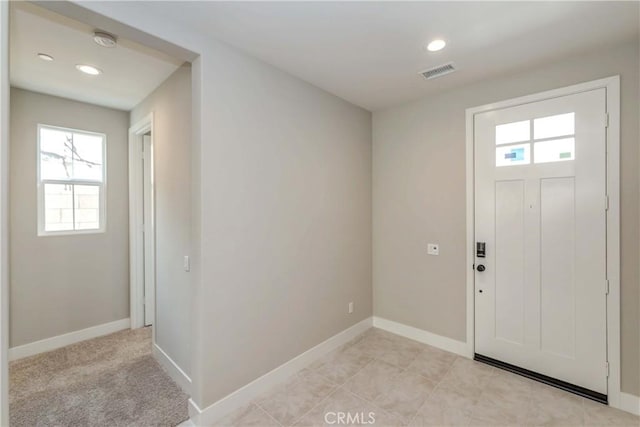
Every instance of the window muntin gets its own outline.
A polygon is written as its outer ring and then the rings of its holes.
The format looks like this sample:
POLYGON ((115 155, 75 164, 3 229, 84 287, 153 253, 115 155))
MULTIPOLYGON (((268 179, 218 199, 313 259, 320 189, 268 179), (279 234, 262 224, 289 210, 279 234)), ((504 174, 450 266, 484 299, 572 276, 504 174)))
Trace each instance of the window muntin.
POLYGON ((38 125, 38 235, 48 235, 103 232, 105 228, 105 199, 106 169, 105 164, 106 138, 104 134, 45 125, 38 125))

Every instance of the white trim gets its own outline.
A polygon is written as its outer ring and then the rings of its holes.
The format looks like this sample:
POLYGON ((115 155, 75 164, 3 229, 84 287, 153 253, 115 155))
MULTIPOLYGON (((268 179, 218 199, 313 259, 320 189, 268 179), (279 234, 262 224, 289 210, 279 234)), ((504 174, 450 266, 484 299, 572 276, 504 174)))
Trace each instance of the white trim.
POLYGON ((466 109, 466 168, 467 180, 466 185, 467 251, 467 347, 472 355, 474 351, 474 272, 472 268, 474 261, 474 167, 473 163, 474 141, 474 115, 485 112, 602 88, 606 89, 607 111, 609 115, 609 125, 607 129, 607 145, 608 149, 607 164, 607 190, 609 198, 609 209, 607 213, 607 273, 610 289, 607 299, 607 349, 610 372, 608 379, 608 397, 609 405, 616 408, 626 410, 620 387, 620 238, 620 76, 614 76, 606 78, 490 104, 466 109))
MULTIPOLYGON (((143 199, 141 195, 141 189, 143 184, 142 167, 143 156, 142 152, 143 136, 146 132, 151 132, 151 163, 153 164, 154 117, 152 112, 129 128, 129 247, 130 269, 130 308, 131 328, 133 329, 145 326, 145 303, 144 292, 145 276, 144 253, 145 240, 144 236, 143 199)), ((155 273, 155 223, 154 190, 152 190, 151 200, 152 210, 151 216, 153 224, 145 224, 150 231, 150 235, 153 258, 152 263, 152 268, 155 273)), ((154 314, 154 325, 155 323, 155 292, 149 300, 152 305, 151 310, 154 314)), ((153 341, 155 344, 155 327, 153 333, 153 341)), ((155 274, 150 280, 155 281, 155 274)), ((153 184, 153 168, 151 171, 153 184)), ((155 291, 155 283, 152 287, 155 291)))
POLYGON ((247 404, 264 392, 281 383, 319 358, 351 340, 371 327, 373 323, 370 317, 333 336, 260 377, 202 410, 192 399, 189 399, 189 414, 192 421, 198 426, 211 425, 226 415, 247 404))
POLYGON ((474 354, 469 354, 466 342, 456 340, 420 329, 379 317, 373 317, 373 326, 398 335, 453 353, 460 355, 467 358, 472 358, 474 354))
POLYGON ((619 396, 619 403, 618 408, 627 412, 640 416, 640 397, 625 392, 621 392, 619 396))
POLYGON ((0 5, 0 425, 5 426, 9 425, 8 358, 9 310, 9 279, 8 242, 9 238, 8 225, 8 195, 9 159, 9 98, 10 94, 9 77, 9 3, 2 1, 0 5))
POLYGON ((106 335, 129 328, 131 319, 127 318, 64 334, 15 347, 9 348, 9 360, 11 361, 53 350, 86 340, 106 335))
POLYGON ((176 364, 174 360, 169 357, 155 342, 153 345, 153 354, 154 356, 169 375, 183 390, 187 394, 191 395, 191 387, 192 381, 190 377, 176 364))

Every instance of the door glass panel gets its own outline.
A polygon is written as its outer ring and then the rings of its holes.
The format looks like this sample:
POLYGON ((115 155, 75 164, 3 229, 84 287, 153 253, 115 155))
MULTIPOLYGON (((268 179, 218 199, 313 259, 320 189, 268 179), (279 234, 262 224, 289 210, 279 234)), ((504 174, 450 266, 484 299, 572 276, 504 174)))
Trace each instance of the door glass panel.
POLYGON ((575 138, 566 138, 564 139, 560 139, 537 142, 534 145, 534 163, 545 163, 575 160, 575 138))
POLYGON ((496 167, 506 166, 530 164, 530 144, 521 144, 517 145, 513 145, 496 147, 496 167))
POLYGON ((496 145, 526 141, 530 140, 530 120, 526 120, 524 121, 514 122, 496 126, 496 145))
POLYGON ((570 113, 562 114, 536 119, 534 121, 534 139, 538 139, 551 138, 576 134, 575 133, 575 113, 570 113))

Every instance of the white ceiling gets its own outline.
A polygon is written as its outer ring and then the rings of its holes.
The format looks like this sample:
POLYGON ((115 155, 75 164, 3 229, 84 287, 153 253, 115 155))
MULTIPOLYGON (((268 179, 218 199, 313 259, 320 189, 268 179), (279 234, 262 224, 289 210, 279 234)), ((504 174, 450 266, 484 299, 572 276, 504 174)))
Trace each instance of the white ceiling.
POLYGON ((622 40, 639 38, 639 2, 571 2, 549 1, 545 2, 156 2, 144 5, 154 11, 237 47, 244 51, 345 99, 370 110, 377 110, 457 86, 506 73, 514 72, 596 48, 604 48, 622 40), (418 73, 424 70, 453 60, 459 72, 426 82, 418 73), (426 53, 423 43, 436 37, 443 37, 449 42, 445 50, 435 53, 426 53))
POLYGON ((130 110, 147 96, 180 66, 182 62, 156 51, 126 40, 118 40, 117 48, 105 48, 95 44, 92 38, 94 28, 25 2, 12 2, 10 37, 10 78, 12 86, 123 110, 130 110), (90 76, 76 70, 75 65, 83 63, 95 66, 104 72, 98 76, 90 76), (46 62, 36 56, 40 51, 56 58, 53 62, 46 62))

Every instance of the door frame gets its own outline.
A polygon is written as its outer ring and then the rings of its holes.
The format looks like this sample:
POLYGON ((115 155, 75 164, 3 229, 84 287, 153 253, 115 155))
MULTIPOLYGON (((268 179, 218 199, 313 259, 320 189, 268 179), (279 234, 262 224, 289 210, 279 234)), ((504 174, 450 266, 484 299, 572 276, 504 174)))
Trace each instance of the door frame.
POLYGON ((9 167, 9 96, 10 92, 9 77, 9 2, 0 2, 0 425, 4 426, 9 424, 9 389, 8 382, 9 372, 8 368, 9 326, 9 266, 8 245, 9 235, 8 218, 9 208, 8 189, 9 167))
POLYGON ((607 142, 607 193, 609 198, 606 224, 607 242, 607 278, 609 282, 609 291, 607 295, 607 355, 609 366, 609 375, 607 379, 607 389, 609 406, 630 411, 621 400, 620 377, 620 76, 614 76, 596 80, 466 109, 466 264, 467 268, 466 281, 467 289, 466 316, 467 356, 473 358, 475 351, 475 271, 473 267, 475 260, 475 231, 474 227, 475 213, 474 118, 476 114, 560 97, 601 88, 606 88, 606 105, 608 116, 608 125, 606 133, 607 142))
POLYGON ((145 233, 149 239, 150 252, 151 258, 150 262, 152 275, 150 279, 152 283, 151 308, 153 315, 153 325, 155 325, 156 318, 155 313, 155 264, 156 253, 155 236, 155 189, 153 185, 154 179, 154 120, 152 112, 129 128, 129 248, 130 270, 130 311, 131 329, 139 328, 145 325, 144 289, 145 285, 145 233), (150 145, 151 149, 148 154, 151 166, 150 171, 151 175, 152 189, 150 196, 151 224, 144 224, 143 207, 144 200, 142 187, 143 183, 143 154, 140 148, 143 144, 143 136, 151 131, 150 145))

